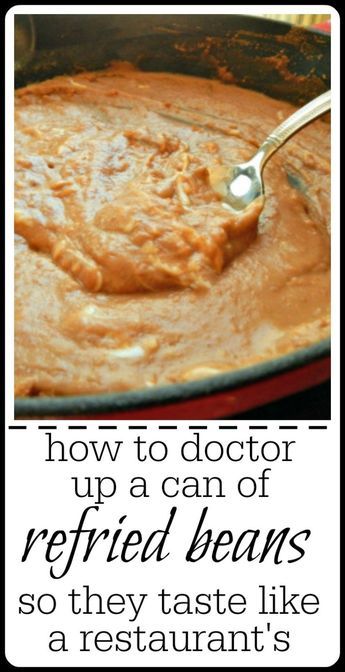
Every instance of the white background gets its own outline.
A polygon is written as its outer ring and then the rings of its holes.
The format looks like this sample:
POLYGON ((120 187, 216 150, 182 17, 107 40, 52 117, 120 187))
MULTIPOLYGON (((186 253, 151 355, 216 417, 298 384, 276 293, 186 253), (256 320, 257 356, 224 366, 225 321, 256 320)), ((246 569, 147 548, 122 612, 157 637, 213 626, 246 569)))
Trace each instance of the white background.
POLYGON ((9 430, 7 441, 7 657, 14 665, 145 666, 256 666, 289 665, 324 666, 332 664, 338 657, 338 595, 339 591, 338 540, 338 436, 334 425, 324 430, 310 430, 307 423, 299 423, 299 430, 280 430, 272 422, 270 429, 250 431, 246 423, 240 422, 238 430, 218 430, 216 422, 208 423, 208 430, 200 430, 202 444, 215 439, 227 444, 231 440, 247 440, 251 434, 259 440, 296 440, 291 449, 292 462, 250 462, 246 459, 236 463, 224 458, 218 462, 182 462, 179 447, 193 434, 183 422, 176 431, 159 430, 154 422, 138 434, 149 441, 164 440, 170 449, 165 462, 137 463, 132 442, 137 433, 127 429, 127 423, 118 422, 118 430, 98 430, 95 422, 86 430, 68 430, 65 422, 52 435, 69 446, 75 440, 123 440, 116 462, 96 462, 91 455, 83 462, 47 462, 47 437, 45 431, 30 427, 26 430, 9 430), (163 526, 173 505, 178 508, 167 546, 170 556, 162 562, 105 563, 106 544, 100 546, 83 565, 80 551, 68 574, 62 580, 49 577, 49 565, 44 559, 45 543, 38 544, 24 564, 20 562, 29 529, 69 530, 76 527, 83 509, 94 501, 74 497, 71 476, 112 476, 117 480, 118 492, 101 506, 99 513, 90 513, 84 528, 116 529, 120 516, 127 513, 126 530, 138 528, 148 532, 163 526), (272 638, 266 635, 264 652, 199 653, 105 652, 80 653, 80 630, 106 630, 114 635, 119 630, 130 630, 138 624, 145 630, 251 630, 255 624, 265 630, 268 621, 272 629, 290 630, 290 650, 284 653, 272 652, 272 638), (76 590, 85 584, 105 596, 114 593, 158 593, 163 587, 170 593, 209 593, 218 588, 226 594, 241 593, 248 597, 248 609, 244 615, 162 616, 151 600, 133 624, 127 620, 133 614, 81 616, 71 615, 66 596, 73 586, 76 590), (304 558, 296 563, 275 565, 269 557, 263 563, 225 560, 216 564, 208 557, 196 563, 186 563, 184 557, 202 509, 206 504, 210 507, 206 521, 216 532, 229 528, 235 537, 244 529, 279 530, 289 526, 294 533, 306 528, 312 531, 304 558), (271 586, 285 584, 292 593, 317 593, 320 601, 320 611, 314 615, 258 615, 257 587, 261 584, 271 586), (160 493, 160 484, 165 475, 196 476, 222 476, 226 499, 166 498, 160 493), (23 593, 54 593, 58 606, 53 615, 18 615, 18 596, 23 593), (242 476, 259 476, 264 467, 271 467, 267 498, 241 498, 236 491, 236 484, 242 476), (150 498, 134 499, 128 495, 128 482, 138 474, 148 478, 150 498), (48 651, 49 632, 64 630, 69 651, 65 653, 52 653, 48 651))

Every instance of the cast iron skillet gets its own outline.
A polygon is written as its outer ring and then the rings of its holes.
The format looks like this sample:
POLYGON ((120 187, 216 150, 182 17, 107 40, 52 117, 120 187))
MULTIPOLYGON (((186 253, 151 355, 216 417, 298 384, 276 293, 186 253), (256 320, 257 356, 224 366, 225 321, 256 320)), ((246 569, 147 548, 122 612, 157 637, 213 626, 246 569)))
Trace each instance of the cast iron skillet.
MULTIPOLYGON (((254 17, 227 14, 222 16, 173 15, 169 16, 149 15, 35 15, 36 48, 33 57, 16 72, 16 87, 61 74, 102 68, 115 59, 128 60, 143 70, 175 72, 218 79, 218 66, 226 66, 233 75, 234 83, 298 105, 302 104, 330 88, 330 40, 328 35, 279 22, 254 17), (285 57, 285 67, 279 67, 278 54, 285 57)), ((15 403, 15 417, 153 418, 209 418, 229 416, 324 381, 330 376, 330 341, 326 340, 282 357, 236 371, 221 374, 199 381, 121 393, 59 397, 30 397, 17 399, 15 403)))

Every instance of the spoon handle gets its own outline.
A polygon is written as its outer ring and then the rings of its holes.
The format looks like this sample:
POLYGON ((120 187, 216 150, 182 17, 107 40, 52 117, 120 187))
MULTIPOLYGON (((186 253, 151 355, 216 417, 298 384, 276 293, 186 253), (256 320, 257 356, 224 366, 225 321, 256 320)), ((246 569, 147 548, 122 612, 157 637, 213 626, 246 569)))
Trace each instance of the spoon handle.
POLYGON ((256 160, 259 160, 261 167, 265 164, 269 157, 295 133, 301 128, 322 114, 330 110, 331 104, 331 91, 329 90, 311 101, 291 115, 278 126, 272 132, 266 139, 257 152, 255 156, 256 160))

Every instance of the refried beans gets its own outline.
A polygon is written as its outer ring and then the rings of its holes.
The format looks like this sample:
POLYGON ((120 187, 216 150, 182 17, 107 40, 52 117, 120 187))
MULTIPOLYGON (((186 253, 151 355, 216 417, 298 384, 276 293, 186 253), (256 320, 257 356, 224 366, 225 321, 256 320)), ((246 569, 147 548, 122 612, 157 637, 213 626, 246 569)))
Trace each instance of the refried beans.
POLYGON ((191 76, 141 72, 117 62, 104 71, 59 77, 20 89, 16 92, 15 275, 15 395, 63 395, 118 391, 192 380, 273 358, 325 338, 329 332, 329 178, 329 124, 319 120, 297 134, 269 162, 264 172, 266 195, 263 211, 256 205, 237 217, 226 208, 209 183, 209 170, 249 160, 269 132, 294 110, 293 106, 253 91, 191 76))

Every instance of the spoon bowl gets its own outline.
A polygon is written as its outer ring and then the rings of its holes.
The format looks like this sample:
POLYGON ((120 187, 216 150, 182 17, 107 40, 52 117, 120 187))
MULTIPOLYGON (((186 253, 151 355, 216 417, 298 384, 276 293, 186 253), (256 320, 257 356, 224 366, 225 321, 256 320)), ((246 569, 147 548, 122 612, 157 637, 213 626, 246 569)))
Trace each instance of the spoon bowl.
POLYGON ((222 198, 224 205, 234 211, 239 212, 244 210, 257 199, 261 199, 263 204, 264 187, 260 168, 254 162, 250 161, 245 163, 240 164, 227 168, 223 167, 221 168, 209 169, 209 178, 211 186, 222 198))

